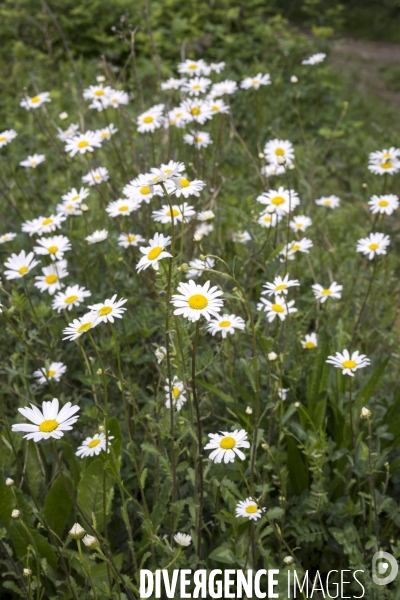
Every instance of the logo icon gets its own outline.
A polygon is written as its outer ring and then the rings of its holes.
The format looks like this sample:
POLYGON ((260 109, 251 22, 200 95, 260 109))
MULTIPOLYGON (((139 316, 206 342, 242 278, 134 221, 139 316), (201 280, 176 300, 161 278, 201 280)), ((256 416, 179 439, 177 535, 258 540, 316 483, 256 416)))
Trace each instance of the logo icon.
POLYGON ((398 573, 398 564, 394 556, 389 553, 383 551, 379 551, 374 554, 372 564, 372 577, 374 582, 378 585, 387 585, 393 581, 396 577, 398 573))

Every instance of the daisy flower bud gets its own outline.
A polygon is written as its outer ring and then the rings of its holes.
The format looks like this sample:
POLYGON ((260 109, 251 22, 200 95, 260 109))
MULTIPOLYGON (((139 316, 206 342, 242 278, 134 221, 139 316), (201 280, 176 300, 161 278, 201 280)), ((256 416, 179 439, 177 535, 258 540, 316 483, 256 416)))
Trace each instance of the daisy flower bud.
POLYGON ((258 152, 258 156, 260 159, 264 159, 264 155, 261 151, 259 154, 258 152))
POLYGON ((278 357, 276 353, 275 352, 272 352, 268 353, 268 360, 271 361, 275 361, 278 357))
POLYGON ((277 159, 277 163, 282 166, 286 164, 286 159, 282 156, 278 156, 277 159))
POLYGON ((87 212, 89 209, 88 205, 87 205, 84 203, 83 202, 80 206, 80 210, 84 212, 87 212))
POLYGON ((14 480, 10 478, 7 478, 5 482, 6 486, 12 486, 14 484, 14 480))
POLYGON ((286 556, 283 560, 283 562, 287 565, 289 565, 293 563, 293 558, 290 556, 286 556))
POLYGON ((251 415, 253 412, 253 410, 249 405, 246 409, 246 414, 251 415))
POLYGON ((11 517, 14 519, 19 519, 21 513, 20 512, 18 509, 14 509, 11 514, 11 517))
POLYGON ((102 425, 101 425, 98 427, 99 433, 104 433, 105 431, 105 427, 102 425))
POLYGON ((96 81, 99 83, 101 83, 105 81, 105 76, 101 75, 100 75, 96 77, 96 81))
POLYGON ((32 570, 28 568, 24 568, 23 571, 23 576, 27 578, 31 576, 32 572, 32 570))
POLYGON ((267 451, 269 448, 269 444, 265 443, 263 443, 261 447, 262 447, 263 450, 267 451))
POLYGON ((80 525, 79 523, 75 523, 69 532, 69 535, 74 539, 80 539, 84 536, 86 532, 85 531, 80 525))
POLYGON ((181 272, 185 274, 188 273, 189 269, 189 265, 187 263, 183 263, 180 268, 181 272))
POLYGON ((275 212, 275 206, 271 205, 268 205, 266 211, 267 213, 271 214, 275 212))
POLYGON ((369 419, 372 415, 371 411, 365 407, 363 407, 361 411, 361 418, 365 419, 369 419))
POLYGON ((296 83, 298 82, 298 78, 294 75, 290 78, 291 83, 296 83))
POLYGON ((68 113, 64 111, 65 112, 63 112, 59 114, 59 118, 60 120, 64 120, 68 118, 68 113))
POLYGON ((94 537, 87 534, 83 537, 83 539, 82 540, 85 545, 86 546, 91 549, 98 547, 99 543, 97 539, 97 538, 94 537))

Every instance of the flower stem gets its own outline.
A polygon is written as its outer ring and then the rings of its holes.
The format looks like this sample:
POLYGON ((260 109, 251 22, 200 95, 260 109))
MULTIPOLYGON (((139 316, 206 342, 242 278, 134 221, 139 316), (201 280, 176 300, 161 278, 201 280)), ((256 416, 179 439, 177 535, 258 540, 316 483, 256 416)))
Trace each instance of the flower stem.
POLYGON ((196 413, 197 429, 197 456, 196 467, 197 489, 197 494, 196 503, 198 507, 196 523, 197 541, 197 564, 199 564, 201 553, 201 534, 202 524, 203 502, 203 477, 202 454, 202 430, 199 405, 197 396, 196 385, 196 354, 199 335, 200 324, 199 319, 196 324, 195 339, 194 337, 192 356, 192 391, 194 404, 196 413))

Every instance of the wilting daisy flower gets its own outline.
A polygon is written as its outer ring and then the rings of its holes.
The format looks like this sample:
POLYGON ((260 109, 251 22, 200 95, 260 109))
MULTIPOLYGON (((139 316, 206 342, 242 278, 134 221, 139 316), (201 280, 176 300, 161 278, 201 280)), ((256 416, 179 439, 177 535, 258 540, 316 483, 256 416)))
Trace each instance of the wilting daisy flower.
POLYGON ((270 75, 268 74, 263 75, 259 72, 254 78, 250 77, 245 78, 241 83, 240 87, 243 89, 248 89, 252 88, 257 89, 262 85, 270 85, 271 83, 270 75))
POLYGON ((293 307, 295 303, 294 300, 288 302, 284 297, 280 296, 275 296, 274 303, 264 298, 260 298, 260 302, 257 306, 257 310, 266 312, 267 314, 268 321, 271 322, 278 316, 281 321, 285 320, 287 315, 297 312, 297 309, 293 307))
MULTIPOLYGON (((105 433, 97 433, 92 437, 87 437, 78 448, 76 455, 82 458, 88 457, 97 456, 103 451, 105 452, 107 447, 107 441, 105 433)), ((115 437, 108 435, 108 442, 115 437)), ((110 444, 108 443, 108 452, 110 452, 110 444)))
POLYGON ((358 369, 366 367, 370 364, 370 359, 365 356, 367 355, 361 354, 357 351, 353 352, 350 357, 350 352, 346 349, 341 353, 337 351, 335 356, 328 356, 327 363, 333 365, 337 368, 341 368, 344 375, 354 376, 354 372, 358 369))
POLYGON ((127 233, 123 233, 119 236, 118 241, 118 245, 122 247, 127 248, 130 246, 136 246, 140 243, 144 242, 145 240, 142 236, 138 234, 127 233))
POLYGON ((315 65, 320 63, 323 62, 326 57, 326 53, 316 53, 308 58, 308 59, 303 60, 301 64, 304 65, 315 65))
POLYGON ((184 142, 191 145, 195 145, 196 148, 199 149, 203 147, 206 147, 213 143, 210 136, 207 132, 199 132, 191 131, 191 133, 183 135, 184 142))
POLYGON ((181 546, 186 547, 190 545, 192 540, 191 536, 188 534, 186 534, 178 532, 178 533, 174 535, 174 539, 177 544, 181 546))
POLYGON ((54 260, 61 260, 63 257, 65 252, 72 248, 71 244, 69 240, 66 236, 61 235, 58 235, 47 238, 43 237, 37 240, 36 244, 40 244, 34 247, 35 253, 41 255, 49 255, 54 260))
POLYGON ((204 93, 212 82, 210 79, 203 77, 195 77, 182 85, 181 90, 187 92, 191 96, 197 96, 201 93, 204 93))
POLYGON ((179 381, 178 377, 174 375, 171 386, 167 377, 166 380, 166 386, 163 387, 166 392, 165 396, 166 400, 165 404, 166 408, 171 409, 171 394, 172 396, 172 403, 178 412, 180 411, 183 405, 187 400, 184 387, 183 382, 179 381))
POLYGON ((399 206, 399 199, 397 195, 391 194, 380 196, 373 195, 368 203, 372 214, 382 214, 391 215, 399 206))
POLYGON ((49 266, 42 268, 43 275, 35 277, 35 281, 34 285, 42 292, 47 291, 50 295, 54 295, 56 291, 64 287, 60 280, 68 276, 69 274, 67 270, 67 261, 63 260, 54 263, 49 266))
POLYGON ((102 303, 97 303, 97 304, 88 306, 88 308, 97 313, 99 318, 99 322, 109 322, 114 323, 114 318, 122 318, 123 312, 127 309, 122 306, 128 301, 122 298, 116 301, 117 295, 116 293, 111 299, 107 299, 102 303))
POLYGON ((20 106, 26 109, 26 110, 35 109, 39 107, 46 102, 51 102, 50 96, 50 92, 42 92, 35 96, 31 97, 26 96, 20 103, 20 106))
POLYGON ((24 160, 19 163, 21 167, 30 168, 35 168, 41 163, 45 161, 45 155, 41 154, 35 154, 31 156, 29 156, 24 160))
POLYGON ((282 215, 279 215, 275 212, 271 213, 267 210, 261 213, 257 221, 262 227, 269 228, 274 227, 283 219, 282 215))
POLYGON ((260 292, 269 296, 274 295, 287 294, 290 287, 301 286, 298 280, 289 280, 289 274, 286 274, 284 278, 280 277, 281 276, 276 276, 273 283, 268 282, 263 285, 264 291, 260 292))
POLYGON ((137 117, 137 128, 138 132, 142 133, 153 132, 158 129, 164 124, 164 120, 163 113, 164 105, 160 104, 153 107, 148 110, 137 117))
POLYGON ((171 243, 171 237, 166 237, 162 234, 156 233, 153 239, 149 239, 149 246, 145 247, 140 247, 139 250, 145 255, 140 260, 136 266, 136 269, 140 272, 145 269, 146 269, 151 265, 155 271, 159 271, 159 261, 165 258, 173 258, 170 253, 165 251, 165 248, 171 243))
POLYGON ((207 281, 204 285, 196 284, 192 279, 185 283, 180 283, 177 289, 180 294, 173 294, 171 302, 175 308, 174 315, 182 315, 192 322, 197 322, 203 315, 208 322, 212 316, 217 317, 223 305, 223 301, 217 297, 224 293, 218 289, 216 285, 210 288, 210 281, 207 281))
POLYGON ((262 510, 258 508, 257 502, 253 501, 251 497, 249 497, 243 501, 239 501, 236 507, 236 517, 244 517, 255 521, 262 517, 262 510))
POLYGON ((3 265, 8 269, 3 273, 7 280, 10 280, 23 277, 40 262, 34 259, 34 252, 27 253, 23 250, 18 254, 13 253, 7 260, 3 265))
POLYGON ((80 418, 75 413, 79 411, 80 407, 76 405, 72 406, 71 402, 67 402, 59 411, 59 400, 55 398, 51 401, 43 401, 41 410, 31 403, 31 408, 27 407, 17 409, 21 414, 33 424, 12 424, 12 431, 27 432, 24 436, 25 439, 33 439, 35 443, 41 440, 50 438, 59 439, 64 436, 64 431, 68 431, 72 430, 72 425, 80 418))
POLYGON ((163 346, 159 346, 155 351, 154 353, 157 359, 157 363, 160 364, 162 361, 167 355, 167 351, 165 347, 163 346))
POLYGON ((200 193, 206 185, 203 181, 196 179, 191 181, 183 177, 177 177, 174 181, 177 187, 175 193, 176 197, 185 196, 183 197, 187 198, 192 195, 199 197, 200 193))
POLYGON ((211 91, 211 97, 219 97, 225 95, 225 94, 230 95, 236 92, 238 88, 237 83, 232 80, 227 80, 213 84, 211 91))
POLYGON ((57 138, 61 140, 63 142, 65 142, 70 138, 74 137, 79 129, 79 125, 75 124, 71 124, 66 130, 61 130, 63 129, 58 128, 57 138))
POLYGON ((118 132, 118 130, 114 125, 113 123, 110 123, 110 125, 102 129, 96 130, 94 133, 102 140, 109 140, 112 136, 113 135, 118 132))
POLYGON ((287 190, 281 186, 276 190, 269 190, 268 192, 264 192, 257 197, 257 201, 265 205, 274 207, 277 214, 282 215, 287 214, 300 204, 300 200, 297 193, 293 190, 287 190))
POLYGON ((218 74, 221 73, 224 68, 225 68, 226 64, 224 61, 222 61, 218 63, 211 63, 209 66, 212 72, 213 71, 218 74))
POLYGON ((186 278, 190 279, 194 277, 198 277, 201 276, 205 269, 212 269, 215 264, 215 260, 212 258, 206 258, 205 260, 195 259, 189 262, 189 269, 186 275, 186 278))
POLYGON ((96 185, 109 180, 109 173, 106 167, 98 167, 97 169, 93 169, 87 174, 82 177, 82 181, 90 186, 96 185))
POLYGON ((203 237, 209 235, 213 230, 213 225, 205 223, 203 223, 200 225, 195 229, 193 239, 198 242, 202 240, 203 237))
POLYGON ((181 105, 182 109, 186 111, 190 117, 191 120, 202 125, 208 120, 210 120, 213 116, 209 103, 205 100, 197 99, 185 100, 181 105))
POLYGON ((390 240, 389 236, 382 233, 371 233, 368 237, 358 240, 357 245, 356 251, 365 254, 371 260, 377 255, 386 254, 386 249, 390 244, 390 240))
POLYGON ((11 241, 15 238, 17 234, 10 232, 5 234, 0 235, 0 244, 2 244, 11 241))
POLYGON ((210 321, 207 325, 207 331, 214 336, 219 332, 221 333, 223 339, 227 338, 227 333, 234 334, 236 329, 241 330, 245 330, 245 322, 243 318, 232 314, 224 314, 215 319, 210 321))
POLYGON ((61 362, 52 362, 47 369, 43 368, 37 369, 39 370, 34 371, 33 376, 38 379, 38 384, 46 384, 50 379, 54 380, 58 382, 60 381, 62 375, 66 372, 67 368, 65 364, 61 362))
POLYGON ((17 136, 17 132, 15 130, 11 129, 12 130, 7 130, 0 132, 0 148, 8 144, 17 136))
POLYGON ((277 390, 277 394, 280 399, 284 401, 287 399, 288 392, 290 391, 290 388, 278 388, 277 390))
POLYGON ((244 244, 251 240, 251 237, 248 231, 238 231, 232 233, 231 238, 233 243, 240 243, 244 244))
POLYGON ((77 319, 74 319, 63 331, 64 336, 63 340, 68 340, 72 341, 76 339, 82 335, 98 325, 100 321, 99 316, 97 311, 92 311, 77 319))
POLYGON ((168 124, 179 128, 185 127, 188 122, 192 120, 191 115, 187 111, 187 110, 180 106, 173 109, 168 112, 168 124))
POLYGON ((51 307, 61 313, 61 310, 72 310, 73 306, 79 306, 80 303, 84 302, 84 299, 91 296, 91 292, 82 287, 78 285, 74 285, 72 286, 68 286, 64 291, 57 294, 54 299, 51 307))
POLYGON ((320 198, 321 199, 315 200, 316 205, 323 206, 327 207, 328 208, 334 209, 338 207, 340 203, 340 199, 336 196, 332 195, 328 197, 322 197, 320 198))
POLYGON ((211 220, 215 218, 215 215, 213 211, 211 210, 206 210, 197 213, 197 220, 204 221, 206 221, 211 220))
POLYGON ((107 205, 106 210, 109 216, 114 218, 120 216, 128 216, 134 211, 138 209, 140 205, 139 201, 127 198, 123 199, 119 199, 111 202, 107 205))
POLYGON ((283 140, 275 139, 267 142, 264 148, 264 154, 266 158, 267 162, 273 165, 279 166, 278 158, 283 158, 286 160, 286 164, 289 165, 293 162, 294 158, 294 151, 293 146, 289 140, 283 140))
POLYGON ((178 64, 177 68, 179 73, 192 76, 204 75, 208 75, 210 71, 210 66, 209 68, 203 59, 195 61, 187 59, 183 62, 178 64))
POLYGON ((336 283, 337 282, 332 282, 328 288, 324 288, 319 284, 314 284, 311 286, 314 293, 316 299, 321 301, 322 304, 329 298, 340 299, 343 288, 343 286, 336 283))
POLYGON ((368 170, 374 174, 381 175, 388 174, 392 175, 400 171, 400 160, 393 158, 382 158, 381 162, 374 162, 368 165, 368 170))
POLYGON ((301 341, 302 347, 306 349, 312 349, 318 346, 317 337, 317 336, 315 332, 313 332, 313 333, 305 335, 305 339, 301 341))
POLYGON ((305 232, 308 227, 312 225, 312 220, 307 216, 303 215, 299 215, 292 218, 289 225, 293 231, 300 231, 305 232))
POLYGON ((176 222, 183 222, 181 221, 187 222, 196 214, 194 208, 185 202, 180 205, 172 205, 172 214, 169 205, 163 205, 161 209, 156 211, 152 211, 152 217, 156 222, 160 222, 164 224, 172 222, 172 215, 175 223, 176 222))
POLYGON ((208 458, 216 463, 221 463, 222 461, 226 464, 230 462, 234 462, 236 456, 244 461, 246 457, 240 448, 250 448, 250 444, 247 440, 247 433, 244 429, 231 432, 222 432, 219 434, 209 434, 210 442, 203 448, 206 450, 213 450, 208 458))
POLYGON ((84 239, 90 244, 98 243, 104 241, 108 238, 108 231, 104 229, 100 230, 95 231, 84 239))
POLYGON ((22 224, 22 231, 27 233, 31 236, 35 234, 41 235, 55 231, 57 229, 61 228, 61 224, 65 221, 65 216, 61 214, 53 215, 53 214, 48 217, 39 217, 32 220, 26 222, 22 224))
POLYGON ((161 83, 161 90, 165 91, 172 90, 177 90, 179 89, 186 83, 187 79, 185 78, 175 79, 177 78, 170 78, 164 82, 161 83))

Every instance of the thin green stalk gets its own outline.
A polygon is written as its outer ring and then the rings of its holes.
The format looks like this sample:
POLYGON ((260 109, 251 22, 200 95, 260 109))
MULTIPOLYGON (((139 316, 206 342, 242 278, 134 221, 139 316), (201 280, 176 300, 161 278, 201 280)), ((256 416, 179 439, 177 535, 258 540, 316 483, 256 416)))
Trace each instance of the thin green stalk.
POLYGON ((97 595, 96 588, 93 581, 90 570, 90 567, 87 566, 84 560, 82 553, 81 543, 80 539, 76 539, 79 554, 81 565, 82 563, 83 568, 85 571, 89 580, 92 590, 94 598, 94 600, 97 600, 98 596, 97 595))
POLYGON ((192 391, 194 404, 196 413, 197 437, 197 451, 196 472, 198 485, 197 486, 197 493, 196 504, 198 507, 196 523, 197 545, 197 564, 199 565, 201 557, 201 534, 202 526, 204 494, 203 487, 202 447, 202 430, 199 403, 198 402, 196 386, 196 354, 198 342, 200 326, 200 321, 198 320, 196 324, 195 339, 194 337, 192 356, 192 391))

